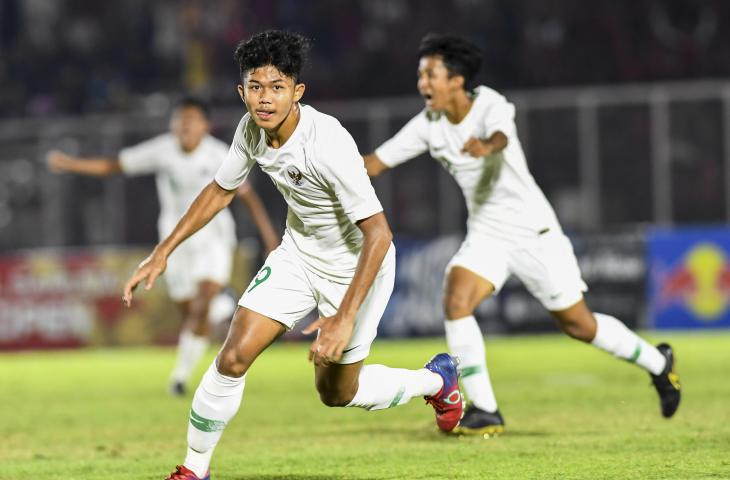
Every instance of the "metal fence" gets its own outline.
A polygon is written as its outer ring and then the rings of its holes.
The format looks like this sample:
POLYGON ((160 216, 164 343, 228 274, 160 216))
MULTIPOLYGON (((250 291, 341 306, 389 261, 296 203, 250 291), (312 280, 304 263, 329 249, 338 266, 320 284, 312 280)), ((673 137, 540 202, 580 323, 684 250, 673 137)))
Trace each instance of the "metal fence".
MULTIPOLYGON (((531 169, 567 229, 581 232, 614 231, 646 224, 724 223, 730 220, 730 81, 704 81, 700 82, 571 88, 504 92, 517 105, 517 127, 531 169)), ((114 155, 120 148, 160 133, 167 128, 167 110, 151 100, 148 113, 38 119, 19 119, 0 122, 0 250, 59 245, 153 243, 156 239, 155 221, 159 207, 151 178, 116 178, 100 179, 50 174, 45 167, 44 155, 52 147, 83 155, 114 155)), ((373 181, 395 232, 416 237, 455 233, 464 228, 466 212, 461 193, 452 179, 437 163, 420 157, 373 181)), ((338 118, 353 135, 363 153, 376 147, 423 107, 419 97, 398 97, 313 104, 320 110, 338 118)), ((215 134, 228 142, 243 111, 242 105, 214 111, 215 134)), ((253 180, 278 222, 284 223, 285 205, 269 181, 258 174, 253 180)), ((239 222, 240 235, 254 234, 248 222, 239 222)))

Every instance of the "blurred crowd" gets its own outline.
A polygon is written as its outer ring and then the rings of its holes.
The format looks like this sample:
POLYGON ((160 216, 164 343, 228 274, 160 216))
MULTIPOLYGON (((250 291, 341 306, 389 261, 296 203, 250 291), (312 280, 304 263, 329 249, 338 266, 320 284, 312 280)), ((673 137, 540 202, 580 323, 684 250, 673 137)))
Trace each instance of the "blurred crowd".
POLYGON ((0 0, 0 116, 10 117, 140 109, 145 96, 193 91, 219 104, 235 101, 237 70, 231 55, 237 42, 261 30, 274 27, 300 31, 316 41, 305 76, 309 99, 356 98, 414 93, 416 52, 419 40, 427 31, 454 32, 467 36, 484 48, 487 60, 479 81, 504 89, 727 76, 730 71, 730 2, 719 0, 565 0, 554 2, 531 0, 130 0, 116 2, 81 0, 0 0))

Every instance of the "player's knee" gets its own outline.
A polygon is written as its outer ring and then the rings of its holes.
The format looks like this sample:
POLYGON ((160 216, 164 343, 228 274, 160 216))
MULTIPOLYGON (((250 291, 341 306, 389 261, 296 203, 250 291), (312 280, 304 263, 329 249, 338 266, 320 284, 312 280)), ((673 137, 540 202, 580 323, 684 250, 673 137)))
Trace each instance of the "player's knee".
POLYGON ((200 294, 194 298, 191 304, 191 316, 201 322, 207 322, 207 316, 213 297, 206 295, 200 294))
POLYGON ((456 319, 471 315, 473 312, 473 307, 467 296, 455 293, 453 294, 446 294, 444 298, 443 305, 445 314, 448 319, 456 319))
POLYGON ((246 373, 251 363, 244 355, 234 349, 224 349, 219 354, 217 360, 217 370, 223 375, 233 377, 241 377, 246 373))

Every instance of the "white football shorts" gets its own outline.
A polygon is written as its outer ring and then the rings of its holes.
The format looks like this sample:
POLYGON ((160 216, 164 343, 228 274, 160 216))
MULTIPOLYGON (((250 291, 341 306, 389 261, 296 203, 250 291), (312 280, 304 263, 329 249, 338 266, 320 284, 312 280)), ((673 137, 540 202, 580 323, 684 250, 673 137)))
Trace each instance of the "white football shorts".
POLYGON ((170 297, 175 301, 185 301, 194 298, 197 294, 200 281, 210 281, 226 286, 230 280, 233 263, 234 248, 228 240, 214 242, 197 242, 185 241, 176 248, 168 259, 167 267, 163 275, 165 279, 170 297))
POLYGON ((533 238, 522 238, 512 242, 480 234, 468 234, 458 251, 446 267, 447 276, 452 267, 459 266, 471 271, 486 279, 494 285, 497 294, 511 274, 517 276, 532 295, 550 311, 564 310, 580 301, 588 288, 582 278, 576 257, 569 239, 559 230, 552 229, 533 238))
MULTIPOLYGON (((247 287, 239 301, 239 305, 261 314, 282 324, 288 329, 293 329, 298 321, 317 307, 319 316, 331 316, 337 312, 349 284, 338 283, 322 277, 306 268, 296 254, 282 244, 269 255, 264 264, 255 277, 247 287)), ((350 364, 365 359, 369 354, 371 345, 377 334, 377 328, 393 289, 395 276, 395 248, 391 246, 380 271, 356 316, 353 334, 343 353, 340 364, 350 364)))

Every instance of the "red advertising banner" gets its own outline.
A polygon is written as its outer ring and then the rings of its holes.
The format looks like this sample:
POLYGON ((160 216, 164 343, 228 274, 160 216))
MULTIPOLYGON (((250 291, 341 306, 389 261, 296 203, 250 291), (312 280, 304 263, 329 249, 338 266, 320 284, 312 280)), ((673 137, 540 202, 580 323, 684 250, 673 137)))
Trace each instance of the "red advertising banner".
MULTIPOLYGON (((62 348, 82 346, 160 344, 174 343, 177 339, 181 320, 180 314, 172 301, 168 298, 164 281, 159 281, 151 291, 138 294, 131 309, 123 308, 121 300, 123 284, 136 266, 151 250, 146 248, 123 248, 106 247, 80 250, 31 250, 0 256, 0 350, 35 348, 62 348)), ((249 281, 253 270, 251 249, 241 245, 236 255, 232 287, 238 293, 249 281)))

